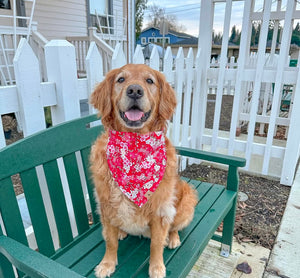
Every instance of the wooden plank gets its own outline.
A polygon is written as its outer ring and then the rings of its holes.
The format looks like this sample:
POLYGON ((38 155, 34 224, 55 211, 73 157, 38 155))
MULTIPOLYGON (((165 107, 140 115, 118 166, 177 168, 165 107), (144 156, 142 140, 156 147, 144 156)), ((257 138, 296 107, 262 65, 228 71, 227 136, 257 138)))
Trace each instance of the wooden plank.
POLYGON ((83 118, 68 122, 52 128, 50 128, 25 139, 15 143, 14 145, 0 150, 1 160, 6 162, 1 164, 1 168, 0 179, 16 173, 16 172, 23 171, 57 158, 63 155, 68 154, 89 146, 95 141, 97 137, 103 130, 103 126, 97 126, 90 128, 86 126, 97 119, 96 115, 91 115, 83 118))
POLYGON ((43 165, 45 175, 47 182, 49 194, 50 196, 57 229, 60 243, 61 247, 65 246, 73 240, 73 238, 67 208, 61 181, 59 173, 58 166, 56 160, 47 163, 43 165))
POLYGON ((64 164, 66 172, 71 195, 72 201, 78 232, 80 234, 86 231, 89 227, 87 213, 84 196, 80 180, 80 176, 75 155, 75 153, 73 153, 63 157, 64 164))
POLYGON ((28 244, 21 216, 16 198, 12 182, 10 177, 0 180, 0 207, 1 215, 5 228, 5 234, 27 246, 28 244))
POLYGON ((91 207, 91 211, 93 219, 93 223, 95 224, 99 222, 100 220, 97 203, 95 199, 94 192, 94 187, 91 176, 90 169, 90 165, 89 160, 90 152, 91 148, 89 147, 90 148, 85 148, 85 149, 81 151, 82 158, 85 176, 86 178, 87 187, 89 196, 89 200, 91 207))
POLYGON ((88 231, 81 235, 75 238, 73 242, 67 246, 59 250, 52 258, 56 261, 68 267, 72 267, 85 256, 101 243, 103 242, 102 232, 102 228, 99 224, 92 227, 88 231))
POLYGON ((54 254, 54 247, 47 217, 39 184, 35 168, 33 168, 20 173, 21 179, 30 216, 35 236, 39 250, 41 253, 47 256, 54 254))

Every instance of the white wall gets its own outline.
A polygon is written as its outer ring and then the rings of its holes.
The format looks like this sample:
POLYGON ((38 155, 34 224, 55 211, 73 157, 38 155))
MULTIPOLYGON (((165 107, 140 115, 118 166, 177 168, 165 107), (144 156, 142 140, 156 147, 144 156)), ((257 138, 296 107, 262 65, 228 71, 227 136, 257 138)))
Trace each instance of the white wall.
MULTIPOLYGON (((38 28, 39 32, 43 34, 48 40, 55 39, 63 39, 69 36, 87 36, 87 21, 86 0, 62 0, 64 1, 56 0, 37 0, 36 3, 33 20, 38 22, 38 28)), ((26 2, 26 13, 29 17, 31 10, 31 2, 26 2)))

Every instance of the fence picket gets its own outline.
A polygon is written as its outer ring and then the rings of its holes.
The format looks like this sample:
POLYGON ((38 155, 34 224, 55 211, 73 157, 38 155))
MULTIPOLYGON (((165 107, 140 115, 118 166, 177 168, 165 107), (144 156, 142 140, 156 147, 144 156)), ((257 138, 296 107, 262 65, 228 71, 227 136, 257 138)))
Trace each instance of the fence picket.
POLYGON ((36 57, 28 43, 25 38, 22 38, 17 49, 13 62, 14 64, 15 75, 17 87, 17 91, 19 102, 19 111, 20 115, 21 125, 23 129, 24 136, 30 135, 45 128, 45 119, 43 107, 41 98, 40 77, 39 63, 36 57))
POLYGON ((160 59, 158 51, 156 46, 154 46, 151 53, 149 61, 149 66, 153 69, 159 71, 160 61, 160 59))
MULTIPOLYGON (((98 50, 97 46, 95 42, 91 42, 86 58, 86 68, 88 84, 88 98, 90 98, 90 96, 94 89, 97 83, 102 81, 103 79, 103 61, 101 56, 98 50)), ((96 113, 96 111, 94 107, 92 107, 89 103, 89 113, 92 114, 96 113)))
POLYGON ((251 25, 250 16, 251 9, 253 8, 253 1, 246 1, 244 7, 242 27, 239 54, 237 70, 236 76, 235 91, 233 102, 232 112, 229 137, 228 152, 229 155, 233 155, 234 149, 237 126, 239 121, 238 116, 241 111, 241 107, 242 103, 241 94, 243 90, 244 92, 245 84, 243 87, 243 82, 242 77, 246 62, 247 57, 249 52, 248 51, 248 47, 250 38, 250 34, 247 31, 251 25))
POLYGON ((122 44, 118 42, 113 53, 112 60, 112 69, 118 68, 124 66, 126 63, 126 58, 124 52, 122 48, 122 44))
POLYGON ((142 45, 137 45, 134 53, 133 60, 133 64, 144 64, 145 62, 144 56, 143 53, 141 46, 142 45))
POLYGON ((184 61, 184 56, 182 47, 180 47, 177 54, 175 61, 176 74, 175 79, 175 91, 177 95, 176 97, 177 99, 177 104, 175 112, 173 117, 172 134, 173 143, 175 146, 179 146, 181 142, 180 143, 181 121, 181 117, 182 99, 183 83, 184 61))
POLYGON ((171 83, 175 82, 174 81, 172 68, 173 64, 173 58, 172 51, 170 46, 168 46, 165 53, 164 60, 164 65, 163 72, 165 76, 167 81, 171 83))
POLYGON ((251 101, 250 115, 250 119, 248 129, 248 136, 245 155, 247 162, 245 167, 248 171, 250 165, 252 148, 255 128, 257 111, 261 85, 263 72, 265 61, 265 53, 270 16, 271 10, 271 4, 272 0, 266 0, 264 3, 263 18, 261 30, 259 38, 259 42, 257 59, 256 64, 256 71, 255 75, 254 88, 251 101))
MULTIPOLYGON (((185 78, 184 98, 183 102, 182 113, 183 117, 182 118, 182 122, 181 141, 182 141, 181 145, 186 147, 190 147, 191 146, 190 137, 190 119, 192 91, 192 86, 194 77, 193 70, 193 65, 194 59, 193 50, 194 49, 190 48, 186 59, 185 60, 185 73, 186 71, 185 78)), ((182 169, 186 169, 186 159, 182 159, 182 169)))
POLYGON ((202 115, 200 108, 199 110, 200 100, 201 76, 202 75, 201 60, 201 50, 199 47, 195 60, 194 82, 193 97, 192 107, 191 126, 191 147, 194 148, 200 148, 197 144, 198 139, 201 135, 199 125, 199 120, 203 114, 202 115))
POLYGON ((231 16, 232 4, 232 0, 228 0, 227 2, 226 0, 225 17, 223 31, 222 46, 221 50, 220 65, 218 78, 216 99, 214 115, 213 130, 213 135, 212 140, 211 151, 215 152, 217 150, 217 146, 219 127, 221 111, 222 100, 224 84, 225 74, 225 69, 227 62, 227 56, 229 36, 230 20, 231 16))

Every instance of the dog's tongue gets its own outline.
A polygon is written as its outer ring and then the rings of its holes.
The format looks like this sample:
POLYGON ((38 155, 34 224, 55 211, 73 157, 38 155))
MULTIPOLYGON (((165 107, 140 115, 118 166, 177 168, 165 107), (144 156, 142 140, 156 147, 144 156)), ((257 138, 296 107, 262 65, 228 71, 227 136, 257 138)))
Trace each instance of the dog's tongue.
POLYGON ((125 116, 131 121, 136 121, 141 120, 141 119, 144 115, 144 113, 142 111, 134 109, 132 109, 130 110, 126 112, 125 111, 125 116))

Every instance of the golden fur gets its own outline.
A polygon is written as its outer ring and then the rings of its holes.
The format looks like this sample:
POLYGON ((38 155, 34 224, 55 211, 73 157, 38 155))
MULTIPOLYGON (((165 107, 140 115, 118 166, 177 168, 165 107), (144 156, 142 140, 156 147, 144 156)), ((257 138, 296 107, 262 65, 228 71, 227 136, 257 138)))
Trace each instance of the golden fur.
POLYGON ((170 249, 180 246, 178 231, 187 226, 192 220, 197 199, 195 191, 186 183, 180 180, 177 171, 176 151, 170 142, 166 137, 166 144, 167 164, 164 176, 158 187, 146 204, 140 208, 128 199, 115 184, 108 167, 106 159, 106 148, 108 141, 108 130, 145 133, 152 131, 166 130, 167 120, 171 118, 176 106, 175 93, 162 74, 144 65, 127 65, 119 69, 115 69, 109 72, 104 81, 97 86, 91 97, 92 105, 97 108, 106 132, 99 137, 92 148, 91 157, 91 169, 100 209, 100 215, 103 228, 103 235, 106 242, 106 252, 100 264, 95 268, 96 277, 108 277, 114 272, 117 260, 118 239, 123 239, 127 234, 140 235, 151 238, 149 274, 151 278, 165 277, 166 272, 163 260, 163 250, 166 243, 170 249), (150 115, 145 121, 127 123, 121 116, 122 112, 126 112, 133 104, 145 114, 149 111, 150 115), (142 89, 142 94, 133 99, 129 97, 128 88, 132 85, 142 89))

